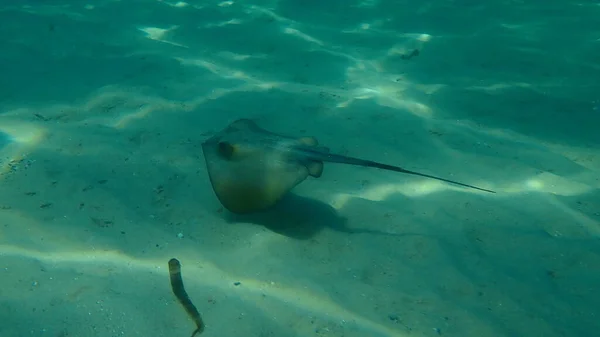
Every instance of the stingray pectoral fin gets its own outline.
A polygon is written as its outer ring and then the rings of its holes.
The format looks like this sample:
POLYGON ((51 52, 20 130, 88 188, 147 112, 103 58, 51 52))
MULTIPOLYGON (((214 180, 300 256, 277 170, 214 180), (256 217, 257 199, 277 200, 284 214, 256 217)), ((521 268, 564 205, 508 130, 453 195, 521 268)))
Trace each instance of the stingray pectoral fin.
POLYGON ((266 208, 275 203, 271 200, 263 196, 264 194, 260 187, 254 186, 242 186, 235 182, 227 181, 218 181, 211 178, 211 183, 217 197, 222 205, 231 212, 241 214, 260 210, 266 208))
POLYGON ((247 171, 248 172, 239 171, 235 173, 209 169, 209 174, 210 180, 216 195, 223 206, 231 212, 241 214, 254 212, 266 209, 274 205, 287 193, 298 184, 307 178, 308 174, 308 170, 304 167, 299 166, 297 170, 277 172, 271 172, 267 175, 262 173, 247 171))

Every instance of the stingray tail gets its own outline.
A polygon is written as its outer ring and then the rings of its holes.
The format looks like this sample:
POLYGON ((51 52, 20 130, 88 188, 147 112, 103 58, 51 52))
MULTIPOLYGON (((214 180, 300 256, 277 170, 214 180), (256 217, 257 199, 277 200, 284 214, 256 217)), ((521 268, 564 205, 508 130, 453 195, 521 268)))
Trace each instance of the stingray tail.
POLYGON ((327 153, 320 153, 319 159, 325 162, 340 163, 368 167, 372 167, 391 171, 420 176, 441 181, 490 193, 496 193, 494 191, 459 182, 435 176, 421 173, 404 169, 400 167, 357 158, 327 153))

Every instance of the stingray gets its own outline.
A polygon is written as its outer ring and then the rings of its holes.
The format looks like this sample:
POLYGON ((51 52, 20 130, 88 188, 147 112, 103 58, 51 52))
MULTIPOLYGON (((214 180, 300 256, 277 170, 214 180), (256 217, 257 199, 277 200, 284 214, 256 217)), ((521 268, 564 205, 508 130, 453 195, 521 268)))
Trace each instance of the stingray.
POLYGON ((330 153, 328 148, 319 145, 315 137, 303 137, 297 138, 271 132, 260 127, 250 119, 238 119, 202 143, 202 147, 210 181, 213 189, 221 204, 232 213, 243 214, 265 210, 273 206, 292 189, 310 176, 317 178, 323 174, 324 162, 347 164, 381 169, 430 178, 465 187, 491 193, 496 192, 474 186, 426 174, 407 170, 400 167, 362 159, 330 153))

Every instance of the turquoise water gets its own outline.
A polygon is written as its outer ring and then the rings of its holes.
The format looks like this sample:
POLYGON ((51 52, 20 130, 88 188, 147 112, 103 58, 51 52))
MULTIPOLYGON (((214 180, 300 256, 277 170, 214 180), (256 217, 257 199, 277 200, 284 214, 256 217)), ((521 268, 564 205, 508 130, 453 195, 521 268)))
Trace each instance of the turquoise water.
POLYGON ((0 133, 0 148, 5 146, 9 144, 11 141, 11 137, 8 135, 4 133, 0 133))
POLYGON ((206 322, 205 336, 594 336, 600 327, 600 190, 600 3, 596 1, 561 2, 535 1, 277 1, 104 1, 14 1, 0 5, 0 323, 0 336, 189 336, 196 327, 172 293, 167 262, 174 257, 180 261, 186 290, 206 322), (326 163, 322 177, 309 177, 266 212, 236 216, 225 209, 212 191, 201 144, 237 119, 251 119, 264 129, 293 137, 314 137, 334 153, 377 161, 494 190, 494 195, 427 179, 364 167, 326 163))

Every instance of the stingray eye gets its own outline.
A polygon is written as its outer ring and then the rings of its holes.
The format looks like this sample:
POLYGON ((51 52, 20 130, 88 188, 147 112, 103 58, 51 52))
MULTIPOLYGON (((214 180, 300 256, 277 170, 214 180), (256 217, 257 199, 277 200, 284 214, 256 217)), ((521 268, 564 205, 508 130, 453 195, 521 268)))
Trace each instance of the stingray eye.
POLYGON ((218 151, 221 156, 226 159, 230 159, 233 155, 235 151, 235 149, 233 145, 228 142, 219 142, 218 147, 218 151))

